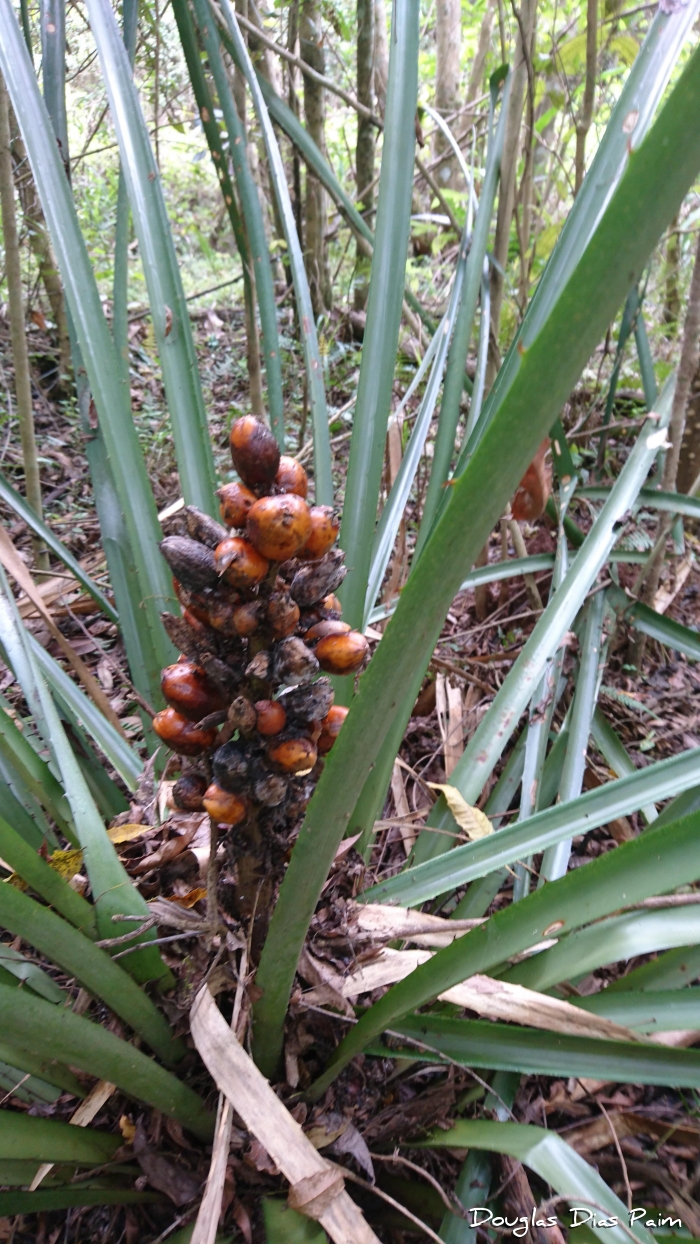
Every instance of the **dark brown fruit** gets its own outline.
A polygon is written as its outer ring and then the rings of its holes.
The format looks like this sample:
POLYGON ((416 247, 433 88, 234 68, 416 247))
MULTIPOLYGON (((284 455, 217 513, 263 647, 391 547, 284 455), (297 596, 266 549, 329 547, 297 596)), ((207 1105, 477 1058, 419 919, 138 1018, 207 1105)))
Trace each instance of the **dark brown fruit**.
POLYGON ((337 538, 340 528, 340 519, 337 511, 331 506, 319 505, 310 508, 311 530, 305 545, 299 554, 302 559, 315 560, 320 558, 332 548, 337 538))
POLYGON ((294 557, 306 543, 311 532, 311 522, 309 508, 302 498, 291 493, 276 496, 262 497, 249 511, 246 527, 246 534, 259 553, 270 560, 282 562, 294 557))
POLYGON ((233 423, 230 434, 230 442, 233 465, 244 483, 253 487, 269 487, 274 481, 280 462, 280 450, 272 433, 264 424, 252 416, 244 416, 233 423))
POLYGON ((249 638, 258 628, 262 608, 260 603, 257 600, 246 603, 237 607, 233 613, 233 624, 238 635, 244 638, 249 638))
POLYGON ((153 728, 158 736, 173 750, 179 754, 190 756, 198 755, 214 746, 217 733, 216 728, 198 729, 196 725, 170 706, 157 714, 153 720, 153 728))
POLYGON ((324 619, 312 626, 305 634, 305 641, 310 642, 314 642, 323 638, 329 635, 347 633, 351 631, 350 625, 339 620, 329 619, 324 619))
POLYGON ((298 605, 285 593, 276 592, 270 598, 267 608, 266 617, 275 638, 283 638, 294 633, 299 622, 300 612, 298 605))
POLYGON ((288 792, 288 779, 278 774, 269 773, 257 778, 253 790, 255 800, 264 806, 277 807, 285 800, 288 792))
POLYGON ((263 736, 270 736, 278 734, 284 729, 286 722, 286 713, 284 707, 279 701, 261 700, 255 703, 257 718, 257 729, 263 736))
POLYGON ((281 492, 292 493, 305 499, 308 491, 308 478, 304 467, 294 458, 283 454, 280 459, 279 467, 275 479, 275 483, 281 492))
POLYGON ((204 670, 190 661, 179 662, 163 669, 161 676, 161 688, 167 704, 183 716, 193 721, 199 721, 207 715, 224 709, 227 705, 222 692, 213 684, 204 670))
POLYGON ((228 535, 226 529, 212 517, 193 506, 185 506, 185 516, 188 533, 191 538, 213 549, 228 535))
POLYGON ((265 577, 269 568, 268 562, 253 546, 250 542, 242 537, 230 537, 218 544, 215 554, 215 564, 219 574, 233 587, 249 589, 261 582, 265 577))
POLYGON ((227 527, 244 528, 247 520, 248 512, 255 503, 257 499, 256 495, 242 483, 236 481, 223 486, 217 493, 220 499, 220 514, 227 527))
POLYGON ((317 743, 318 754, 325 755, 330 751, 337 737, 349 710, 345 707, 337 705, 331 708, 322 723, 322 730, 317 743))
POLYGON ((281 641, 274 650, 273 675, 280 682, 285 683, 291 686, 309 682, 318 674, 319 664, 314 655, 299 637, 293 636, 281 641))
POLYGON ((213 775, 217 784, 227 791, 233 793, 238 793, 246 787, 250 776, 250 757, 248 748, 243 746, 238 742, 228 742, 220 747, 214 754, 212 759, 213 775))
POLYGON ((306 723, 325 718, 329 711, 333 702, 333 692, 330 682, 327 678, 321 678, 308 686, 298 687, 284 694, 282 702, 289 717, 295 717, 298 721, 306 723))
POLYGON ((301 774, 309 772, 315 765, 317 758, 317 752, 313 743, 306 737, 285 740, 268 746, 268 755, 272 763, 286 773, 301 774))
POLYGON ((230 726, 246 734, 252 733, 256 726, 257 716, 253 704, 243 696, 238 696, 233 700, 228 711, 227 720, 230 726))
POLYGON ((173 804, 182 811, 195 812, 203 810, 203 798, 208 784, 206 778, 198 773, 188 773, 182 775, 174 785, 172 791, 173 804))
POLYGON ((342 676, 356 673, 363 664, 369 650, 368 640, 360 633, 353 630, 343 634, 329 635, 318 641, 315 651, 319 665, 325 672, 342 676))
POLYGON ((171 536, 164 539, 160 544, 160 549, 174 575, 181 585, 194 591, 200 591, 207 588, 216 586, 218 579, 217 569, 213 553, 207 546, 187 537, 171 536))
POLYGON ((203 801, 203 806, 213 820, 228 825, 235 825, 244 819, 248 810, 247 801, 236 794, 225 791, 217 783, 213 783, 207 788, 203 801))
POLYGON ((342 563, 345 555, 341 550, 335 549, 327 553, 320 559, 302 566, 295 574, 290 589, 291 595, 302 608, 313 605, 338 587, 347 573, 342 563))

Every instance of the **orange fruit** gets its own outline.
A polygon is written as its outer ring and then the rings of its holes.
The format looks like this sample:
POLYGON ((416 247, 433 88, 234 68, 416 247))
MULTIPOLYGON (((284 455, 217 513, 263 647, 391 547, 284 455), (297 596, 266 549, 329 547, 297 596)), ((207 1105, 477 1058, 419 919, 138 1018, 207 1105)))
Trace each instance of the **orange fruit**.
POLYGON ((285 740, 268 746, 268 755, 271 761, 279 768, 286 772, 294 774, 309 772, 315 765, 317 758, 317 751, 311 740, 306 737, 285 740))
POLYGON ((220 511, 222 519, 228 527, 245 528, 248 512, 257 499, 256 495, 242 483, 237 481, 222 486, 217 493, 220 499, 220 511))
POLYGON ((337 538, 340 527, 340 520, 337 512, 332 506, 318 505, 310 508, 311 530, 308 539, 299 556, 308 560, 315 560, 321 557, 333 547, 337 538))
POLYGON ((171 706, 155 715, 153 721, 153 728, 157 735, 174 751, 182 755, 192 756, 198 755, 214 746, 217 735, 216 728, 201 729, 171 706))
POLYGON ((255 707, 257 718, 256 722, 259 733, 265 736, 276 735, 282 731, 286 723, 286 712, 280 701, 264 700, 256 701, 255 707))
POLYGON ((244 819, 249 809, 246 800, 238 795, 225 791, 214 782, 207 789, 203 798, 203 806, 213 820, 228 825, 235 825, 244 819))
POLYGON ((327 754, 331 749, 336 739, 349 710, 345 707, 338 705, 332 707, 322 723, 322 729, 317 744, 319 754, 327 754))
POLYGON ((269 428, 253 416, 243 416, 233 423, 230 433, 230 444, 233 464, 240 477, 246 485, 256 487, 268 487, 274 482, 280 462, 280 451, 276 440, 269 428))
POLYGON ((320 666, 325 672, 341 676, 353 674, 359 670, 363 663, 369 650, 368 640, 360 633, 353 630, 340 634, 330 634, 319 640, 315 648, 315 654, 320 666))
POLYGON ((280 458, 279 467, 275 479, 275 483, 282 492, 295 494, 305 499, 308 491, 308 478, 305 469, 295 458, 283 454, 280 458))
POLYGON ((197 722, 209 714, 226 708, 226 702, 222 693, 209 678, 204 669, 189 661, 180 661, 162 670, 161 677, 161 688, 167 704, 183 716, 197 722))
POLYGON ((311 531, 311 520, 308 506, 302 498, 291 492, 275 496, 262 497, 249 511, 246 527, 246 534, 259 553, 270 560, 282 562, 296 555, 306 543, 311 531))
POLYGON ((242 537, 229 537, 218 545, 214 555, 218 572, 230 586, 242 588, 251 588, 261 582, 265 577, 269 568, 268 562, 249 541, 242 537))

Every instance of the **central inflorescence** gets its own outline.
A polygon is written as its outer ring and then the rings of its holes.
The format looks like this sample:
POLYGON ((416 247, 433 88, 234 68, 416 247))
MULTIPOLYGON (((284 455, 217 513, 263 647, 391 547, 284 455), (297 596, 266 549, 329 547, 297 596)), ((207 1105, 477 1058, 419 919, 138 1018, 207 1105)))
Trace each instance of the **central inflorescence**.
POLYGON ((270 430, 250 415, 234 422, 230 437, 233 464, 241 480, 224 485, 218 493, 224 526, 192 506, 185 509, 188 536, 169 536, 161 544, 183 612, 181 619, 165 613, 162 621, 182 656, 162 672, 161 687, 168 707, 154 717, 153 729, 173 751, 188 759, 172 792, 176 807, 189 811, 206 810, 220 825, 276 829, 292 828, 309 798, 321 767, 319 760, 333 745, 348 709, 333 705, 331 681, 321 674, 354 675, 360 671, 368 657, 367 639, 342 621, 339 601, 333 593, 345 577, 344 554, 335 548, 340 519, 333 507, 307 504, 308 479, 301 463, 282 455, 270 430))

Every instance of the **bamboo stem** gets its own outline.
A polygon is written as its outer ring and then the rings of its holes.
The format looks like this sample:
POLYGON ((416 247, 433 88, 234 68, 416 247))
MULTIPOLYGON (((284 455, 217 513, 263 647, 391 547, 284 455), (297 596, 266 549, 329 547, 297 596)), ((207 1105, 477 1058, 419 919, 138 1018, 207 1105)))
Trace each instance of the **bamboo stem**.
MULTIPOLYGON (((9 99, 4 80, 0 76, 0 206, 3 230, 15 387, 27 500, 38 517, 42 517, 41 486, 34 427, 30 371, 25 325, 19 242, 14 195, 9 112, 9 99)), ((32 536, 32 546, 36 569, 46 573, 50 570, 48 553, 40 540, 32 536)))

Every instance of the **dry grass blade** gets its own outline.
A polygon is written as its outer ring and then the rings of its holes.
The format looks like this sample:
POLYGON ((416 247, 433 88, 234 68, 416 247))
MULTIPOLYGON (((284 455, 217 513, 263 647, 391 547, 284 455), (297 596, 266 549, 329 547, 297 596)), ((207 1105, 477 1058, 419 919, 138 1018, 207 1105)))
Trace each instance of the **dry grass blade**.
MULTIPOLYGON (((101 1080, 96 1083, 88 1096, 78 1107, 71 1118, 70 1123, 75 1126, 86 1127, 90 1124, 116 1090, 116 1086, 108 1081, 101 1080)), ((54 1163, 43 1163, 37 1171, 29 1187, 30 1192, 35 1191, 40 1185, 53 1168, 54 1163)))
POLYGON ((345 1191, 337 1170, 324 1160, 304 1134, 300 1126, 278 1098, 230 1030, 206 985, 198 994, 190 1013, 191 1032, 198 1051, 218 1087, 291 1184, 293 1207, 318 1220, 336 1244, 379 1244, 378 1239, 366 1222, 361 1212, 345 1191))
POLYGON ((80 679, 92 700, 123 738, 127 737, 119 719, 101 687, 70 643, 57 627, 47 608, 43 598, 5 529, 0 526, 0 560, 10 574, 32 602, 49 629, 53 638, 80 679))
MULTIPOLYGON (((470 1010, 489 1019, 514 1022, 530 1027, 578 1036, 639 1042, 639 1035, 623 1026, 605 1019, 592 1025, 581 1018, 581 1010, 569 1003, 483 974, 477 974, 439 995, 439 999, 470 1010)), ((394 983, 431 958, 428 950, 398 951, 387 948, 372 962, 363 966, 343 981, 343 995, 348 998, 394 983)))

